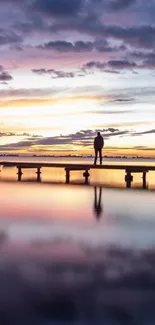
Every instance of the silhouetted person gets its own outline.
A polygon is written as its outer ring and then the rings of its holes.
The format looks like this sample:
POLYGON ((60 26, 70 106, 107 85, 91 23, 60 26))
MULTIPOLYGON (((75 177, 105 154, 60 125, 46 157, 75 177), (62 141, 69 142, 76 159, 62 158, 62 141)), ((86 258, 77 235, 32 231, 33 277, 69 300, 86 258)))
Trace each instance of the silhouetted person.
POLYGON ((100 162, 100 166, 102 163, 102 151, 104 144, 104 140, 99 131, 97 134, 97 137, 95 137, 94 142, 95 157, 94 164, 96 165, 98 154, 99 152, 100 162))
POLYGON ((102 189, 103 188, 99 187, 99 197, 97 197, 97 187, 94 187, 94 209, 96 216, 97 220, 98 219, 101 217, 102 211, 101 201, 102 195, 102 189))

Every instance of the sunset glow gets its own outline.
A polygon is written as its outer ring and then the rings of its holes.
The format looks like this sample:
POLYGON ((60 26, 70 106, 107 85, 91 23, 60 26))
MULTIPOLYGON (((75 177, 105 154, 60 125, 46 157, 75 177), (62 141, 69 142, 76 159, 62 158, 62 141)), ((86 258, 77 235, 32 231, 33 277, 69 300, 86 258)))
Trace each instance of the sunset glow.
POLYGON ((70 154, 93 154, 93 139, 99 129, 105 139, 105 155, 118 155, 155 156, 154 136, 155 132, 155 91, 154 82, 155 54, 154 50, 155 38, 155 30, 154 19, 155 5, 154 0, 147 2, 142 0, 138 2, 134 0, 127 1, 117 0, 102 1, 84 0, 33 0, 13 1, 9 0, 5 2, 2 1, 0 15, 0 44, 1 50, 0 83, 0 153, 35 154, 63 155, 70 154))

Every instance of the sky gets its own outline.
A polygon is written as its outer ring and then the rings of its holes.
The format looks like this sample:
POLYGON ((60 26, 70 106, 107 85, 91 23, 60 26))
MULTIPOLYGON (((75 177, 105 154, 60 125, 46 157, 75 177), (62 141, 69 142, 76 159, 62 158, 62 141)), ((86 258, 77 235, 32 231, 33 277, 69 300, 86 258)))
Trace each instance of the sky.
POLYGON ((155 130, 155 28, 154 20, 155 10, 155 0, 23 0, 1 0, 0 5, 0 143, 0 154, 58 155, 63 154, 93 154, 93 140, 98 130, 105 138, 104 153, 108 155, 120 155, 155 156, 155 144, 154 140, 155 130))

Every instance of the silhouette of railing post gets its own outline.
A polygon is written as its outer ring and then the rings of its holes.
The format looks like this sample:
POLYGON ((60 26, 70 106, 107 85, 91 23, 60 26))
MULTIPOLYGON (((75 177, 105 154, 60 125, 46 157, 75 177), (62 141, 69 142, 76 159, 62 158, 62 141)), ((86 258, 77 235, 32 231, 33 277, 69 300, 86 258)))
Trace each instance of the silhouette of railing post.
POLYGON ((66 184, 69 184, 70 182, 70 170, 67 168, 65 168, 66 174, 66 184))
POLYGON ((89 174, 88 170, 84 170, 86 171, 83 173, 83 175, 85 178, 85 184, 88 184, 90 174, 89 174))
POLYGON ((146 181, 146 173, 148 172, 144 171, 143 174, 142 178, 143 180, 143 189, 146 189, 147 186, 146 181))
POLYGON ((18 181, 21 181, 22 177, 23 172, 22 174, 22 168, 21 167, 17 167, 18 171, 17 173, 18 177, 18 181))
POLYGON ((41 182, 41 167, 38 167, 37 170, 36 175, 37 173, 37 182, 41 182))
POLYGON ((130 171, 128 170, 126 170, 125 180, 126 184, 127 189, 128 188, 131 188, 131 184, 133 180, 133 176, 132 176, 130 171))

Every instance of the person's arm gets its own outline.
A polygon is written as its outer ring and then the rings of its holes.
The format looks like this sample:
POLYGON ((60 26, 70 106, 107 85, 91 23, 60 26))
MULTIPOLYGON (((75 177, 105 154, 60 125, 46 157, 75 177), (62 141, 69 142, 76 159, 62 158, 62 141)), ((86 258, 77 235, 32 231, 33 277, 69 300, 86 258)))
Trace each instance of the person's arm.
POLYGON ((102 149, 104 146, 104 139, 102 137, 102 149))
POLYGON ((95 137, 94 142, 94 148, 95 150, 96 139, 95 137))

